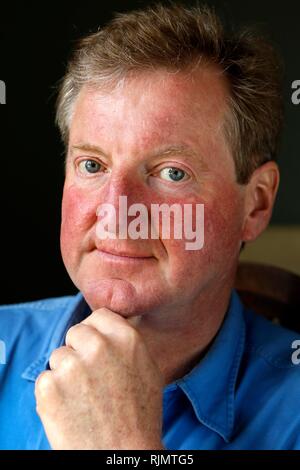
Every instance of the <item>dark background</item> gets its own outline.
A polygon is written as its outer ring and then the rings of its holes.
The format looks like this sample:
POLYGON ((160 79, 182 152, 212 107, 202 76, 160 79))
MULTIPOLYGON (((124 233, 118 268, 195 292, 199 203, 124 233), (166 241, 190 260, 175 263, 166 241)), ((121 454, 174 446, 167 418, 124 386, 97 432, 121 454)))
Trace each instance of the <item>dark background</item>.
MULTIPOLYGON (((123 11, 149 4, 148 1, 111 1, 107 4, 86 1, 77 6, 69 2, 41 2, 37 5, 29 2, 20 5, 14 2, 0 6, 0 80, 6 81, 7 95, 7 104, 0 107, 0 121, 1 235, 0 239, 1 269, 0 304, 68 294, 76 292, 66 273, 59 252, 60 205, 63 182, 63 148, 54 121, 55 86, 64 73, 66 62, 74 40, 108 21, 115 11, 123 11)), ((300 78, 300 2, 295 0, 277 3, 267 0, 254 0, 246 3, 238 0, 218 1, 206 0, 206 4, 213 4, 226 22, 232 25, 255 24, 269 36, 282 54, 285 64, 285 75, 284 92, 286 110, 285 123, 279 162, 281 170, 281 187, 272 220, 272 224, 300 224, 300 189, 299 185, 300 167, 298 136, 300 117, 300 107, 291 103, 291 83, 300 78)), ((186 1, 185 4, 195 4, 195 1, 186 1)))

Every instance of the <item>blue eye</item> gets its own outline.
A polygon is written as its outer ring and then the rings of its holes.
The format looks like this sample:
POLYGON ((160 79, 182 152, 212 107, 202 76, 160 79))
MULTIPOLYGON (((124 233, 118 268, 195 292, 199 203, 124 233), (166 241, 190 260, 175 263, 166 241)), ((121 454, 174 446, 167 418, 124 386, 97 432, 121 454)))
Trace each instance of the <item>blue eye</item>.
POLYGON ((160 172, 160 174, 163 180, 164 179, 169 181, 176 182, 180 181, 183 179, 187 176, 186 172, 178 168, 174 167, 169 167, 162 169, 160 172))
POLYGON ((93 174, 99 172, 101 168, 101 164, 94 160, 88 159, 86 160, 84 160, 79 163, 79 168, 82 173, 87 172, 93 174))

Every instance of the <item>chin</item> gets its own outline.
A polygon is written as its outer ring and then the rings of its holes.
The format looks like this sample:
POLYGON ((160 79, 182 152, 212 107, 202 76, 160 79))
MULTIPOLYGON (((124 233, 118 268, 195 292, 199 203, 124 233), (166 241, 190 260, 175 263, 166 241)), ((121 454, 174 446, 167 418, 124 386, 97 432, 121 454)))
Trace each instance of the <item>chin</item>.
POLYGON ((158 307, 157 303, 147 297, 147 293, 144 287, 140 293, 137 288, 131 283, 125 280, 119 279, 103 279, 101 280, 85 282, 82 286, 78 286, 90 308, 94 311, 104 307, 109 309, 119 314, 124 317, 128 318, 141 315, 153 310, 158 307))

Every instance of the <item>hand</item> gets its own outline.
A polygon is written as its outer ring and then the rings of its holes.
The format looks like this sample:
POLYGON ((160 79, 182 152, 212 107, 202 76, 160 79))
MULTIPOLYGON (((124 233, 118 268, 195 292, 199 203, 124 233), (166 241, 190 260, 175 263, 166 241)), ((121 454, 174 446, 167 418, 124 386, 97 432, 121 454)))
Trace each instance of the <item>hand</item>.
POLYGON ((35 390, 37 405, 37 411, 41 419, 52 449, 111 449, 115 450, 128 449, 162 449, 161 437, 162 417, 162 401, 163 379, 161 373, 151 357, 141 336, 123 317, 105 308, 101 308, 93 313, 81 323, 70 328, 66 337, 66 345, 54 351, 50 358, 50 371, 43 371, 37 379, 35 390))

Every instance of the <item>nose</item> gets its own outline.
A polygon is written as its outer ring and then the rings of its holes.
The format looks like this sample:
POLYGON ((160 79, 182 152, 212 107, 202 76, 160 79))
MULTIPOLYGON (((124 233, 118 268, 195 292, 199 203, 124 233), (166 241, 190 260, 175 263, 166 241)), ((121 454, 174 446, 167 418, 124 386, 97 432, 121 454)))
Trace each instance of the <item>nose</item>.
POLYGON ((109 180, 105 186, 105 190, 101 195, 101 200, 97 210, 97 217, 105 216, 106 223, 116 227, 118 234, 126 232, 127 235, 127 225, 136 217, 128 215, 128 209, 132 204, 141 203, 145 205, 147 199, 146 190, 146 186, 140 176, 129 171, 120 171, 118 172, 112 173, 109 180))
POLYGON ((124 196, 127 200, 128 205, 136 203, 146 203, 147 196, 146 194, 147 188, 143 179, 139 173, 136 169, 129 168, 127 169, 123 169, 113 170, 110 178, 106 187, 106 191, 104 195, 105 202, 112 204, 118 211, 119 205, 120 197, 124 196))

